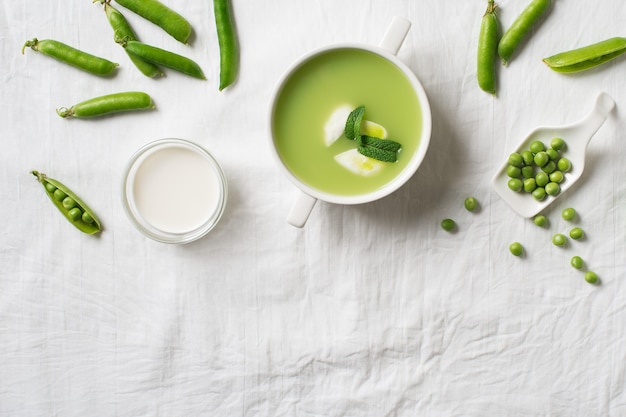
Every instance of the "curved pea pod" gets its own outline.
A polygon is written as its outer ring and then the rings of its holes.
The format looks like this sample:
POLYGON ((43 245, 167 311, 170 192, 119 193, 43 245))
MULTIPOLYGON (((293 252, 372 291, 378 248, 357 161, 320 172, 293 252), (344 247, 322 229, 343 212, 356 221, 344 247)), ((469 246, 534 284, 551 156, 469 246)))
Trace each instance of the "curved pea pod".
POLYGON ((156 65, 168 68, 199 79, 207 80, 200 66, 194 61, 188 58, 172 52, 153 46, 141 42, 124 39, 118 39, 117 42, 121 44, 128 52, 156 65))
POLYGON ((626 52, 626 38, 620 37, 614 37, 603 41, 568 51, 562 52, 542 60, 553 70, 562 73, 573 73, 582 71, 593 68, 609 61, 617 57, 626 52))
POLYGON ((121 92, 92 98, 76 104, 68 108, 64 107, 57 109, 57 114, 61 117, 66 118, 70 117, 77 118, 88 118, 106 115, 113 113, 151 109, 155 108, 154 104, 150 96, 143 92, 121 92))
POLYGON ((192 30, 190 23, 181 15, 157 0, 115 0, 119 4, 158 26, 177 40, 187 45, 192 30))
POLYGON ((33 50, 55 59, 59 61, 77 68, 99 76, 107 76, 113 73, 118 64, 108 60, 88 53, 55 40, 40 40, 34 38, 25 42, 22 48, 22 55, 28 46, 33 50))
MULTIPOLYGON (((137 40, 137 36, 129 23, 122 13, 116 9, 107 2, 104 2, 104 10, 110 25, 114 31, 114 39, 120 38, 132 40, 137 40)), ((159 67, 136 56, 129 53, 126 53, 137 69, 146 76, 153 78, 164 75, 159 67)))
POLYGON ((73 192, 62 183, 37 171, 30 171, 43 186, 46 194, 57 208, 69 222, 82 232, 89 234, 96 234, 102 231, 102 227, 100 221, 93 211, 73 192))
POLYGON ((514 53, 520 46, 523 39, 528 35, 532 28, 544 14, 550 5, 552 0, 532 0, 515 20, 502 36, 498 45, 498 53, 505 65, 506 65, 514 53))

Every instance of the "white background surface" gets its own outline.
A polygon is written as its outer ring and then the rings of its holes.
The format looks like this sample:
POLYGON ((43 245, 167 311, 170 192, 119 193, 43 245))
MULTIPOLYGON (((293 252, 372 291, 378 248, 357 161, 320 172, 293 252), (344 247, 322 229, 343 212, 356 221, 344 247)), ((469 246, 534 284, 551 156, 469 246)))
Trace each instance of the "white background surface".
MULTIPOLYGON (((507 68, 498 68, 498 98, 483 93, 476 84, 476 50, 479 27, 486 1, 233 1, 241 45, 241 69, 237 85, 218 93, 218 50, 211 1, 167 1, 190 20, 196 34, 188 47, 120 7, 143 41, 186 55, 200 63, 209 80, 200 81, 171 72, 161 81, 142 77, 115 43, 101 7, 87 0, 66 2, 35 0, 0 4, 1 124, 0 180, 4 200, 0 207, 0 416, 626 416, 626 309, 625 274, 626 224, 625 65, 623 57, 588 73, 567 76, 549 71, 540 58, 625 33, 626 7, 623 1, 558 0, 507 68), (267 110, 274 84, 291 61, 314 48, 336 42, 378 43, 393 15, 407 17, 414 24, 399 54, 422 81, 433 107, 433 135, 427 157, 416 176, 395 194, 372 204, 344 207, 319 202, 304 229, 291 228, 284 220, 296 191, 276 166, 269 153, 267 110), (183 247, 151 242, 132 227, 121 207, 121 172, 133 152, 151 140, 170 136, 190 139, 208 148, 222 164, 231 186, 228 207, 220 224, 206 238, 183 247), (535 126, 569 124, 587 114, 598 91, 607 91, 618 105, 590 144, 584 178, 549 210, 550 228, 545 231, 513 213, 492 191, 490 179, 513 147, 535 126), (82 196, 100 216, 106 229, 99 239, 79 233, 58 214, 29 172, 34 168, 60 180, 82 196), (153 95, 157 111, 84 121, 59 119, 54 110, 96 95, 138 89, 153 95), (23 41, 35 37, 60 40, 122 64, 113 79, 102 79, 64 66, 31 51, 19 54, 23 41), (567 205, 577 208, 587 239, 560 250, 549 243, 553 233, 570 230, 559 214, 567 205), (590 286, 568 262, 577 254, 602 278, 601 286, 590 286), (468 194, 480 200, 481 211, 468 214, 462 206, 468 194), (510 256, 507 245, 517 240, 527 248, 524 259, 510 256), (460 228, 450 235, 438 226, 443 217, 454 217, 460 228)), ((499 18, 506 29, 525 5, 526 1, 501 0, 499 18)))

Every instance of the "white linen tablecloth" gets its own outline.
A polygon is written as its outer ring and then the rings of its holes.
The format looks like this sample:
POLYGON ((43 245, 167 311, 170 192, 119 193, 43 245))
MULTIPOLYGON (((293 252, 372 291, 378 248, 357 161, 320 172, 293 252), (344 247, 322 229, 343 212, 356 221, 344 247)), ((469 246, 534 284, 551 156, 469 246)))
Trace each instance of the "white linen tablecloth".
MULTIPOLYGON (((143 41, 196 59, 209 78, 202 82, 170 71, 163 80, 142 77, 116 44, 100 6, 87 0, 66 2, 34 1, 0 3, 1 124, 0 287, 0 416, 10 416, 626 416, 626 289, 625 285, 626 221, 626 64, 623 57, 589 72, 566 76, 550 71, 540 59, 555 53, 625 34, 626 6, 623 1, 556 0, 507 67, 498 67, 498 98, 479 90, 476 80, 476 48, 485 1, 232 1, 241 45, 241 70, 236 85, 218 92, 219 54, 211 1, 165 1, 189 19, 195 31, 190 45, 182 45, 151 24, 119 6, 143 41), (404 187, 378 202, 350 207, 319 202, 303 230, 289 226, 285 219, 296 190, 277 168, 269 151, 268 106, 275 83, 290 63, 313 48, 340 42, 379 43, 393 15, 413 22, 398 56, 419 76, 429 97, 433 115, 432 142, 422 167, 404 187), (121 206, 121 174, 128 159, 141 145, 164 136, 193 140, 210 150, 222 164, 229 182, 229 203, 220 224, 204 239, 178 247, 145 239, 128 221, 121 206), (580 182, 546 211, 551 226, 544 230, 515 214, 493 191, 490 180, 509 153, 535 126, 571 124, 586 115, 600 90, 612 96, 618 105, 590 143, 585 173, 580 182), (99 238, 80 234, 57 213, 29 171, 35 169, 56 177, 82 196, 101 217, 106 229, 99 238), (91 120, 63 120, 54 110, 94 96, 127 90, 144 90, 155 99, 157 110, 91 120), (20 53, 23 42, 33 37, 55 39, 121 63, 115 78, 100 79, 31 52, 20 53), (559 249, 551 244, 551 235, 572 227, 559 216, 564 207, 575 207, 587 239, 559 249), (601 277, 602 285, 590 286, 568 262, 577 254, 601 277), (438 225, 445 216, 457 220, 458 232, 449 235, 438 225), (527 251, 522 259, 509 255, 508 245, 519 240, 527 251), (480 201, 480 211, 468 213, 462 200, 471 194, 480 201)), ((500 0, 499 20, 505 30, 525 6, 527 1, 500 0)))

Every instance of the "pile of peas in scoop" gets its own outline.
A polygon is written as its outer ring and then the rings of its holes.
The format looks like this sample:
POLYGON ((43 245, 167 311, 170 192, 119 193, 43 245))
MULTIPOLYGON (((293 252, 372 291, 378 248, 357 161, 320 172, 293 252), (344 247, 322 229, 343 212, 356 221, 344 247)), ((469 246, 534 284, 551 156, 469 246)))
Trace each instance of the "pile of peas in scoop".
POLYGON ((527 150, 512 153, 509 157, 507 170, 508 182, 508 187, 515 192, 525 192, 530 194, 538 201, 542 201, 548 196, 557 196, 561 190, 560 185, 565 179, 565 173, 571 170, 572 163, 560 154, 566 147, 565 141, 561 138, 552 138, 549 148, 541 141, 537 140, 532 142, 527 150))

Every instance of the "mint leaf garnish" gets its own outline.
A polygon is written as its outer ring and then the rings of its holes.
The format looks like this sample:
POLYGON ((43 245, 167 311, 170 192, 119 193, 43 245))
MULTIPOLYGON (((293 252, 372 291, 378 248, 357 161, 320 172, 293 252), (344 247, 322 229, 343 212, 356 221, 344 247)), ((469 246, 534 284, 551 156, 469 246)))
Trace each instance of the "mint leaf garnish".
POLYGON ((385 162, 397 162, 397 156, 396 152, 361 145, 357 148, 359 153, 367 157, 379 160, 385 162))
POLYGON ((345 136, 349 139, 354 140, 360 136, 360 130, 361 124, 365 110, 365 106, 359 106, 350 113, 346 121, 344 132, 345 136))
POLYGON ((360 144, 362 145, 392 152, 398 152, 401 148, 401 144, 392 140, 386 139, 380 139, 372 136, 362 135, 360 140, 360 144))

